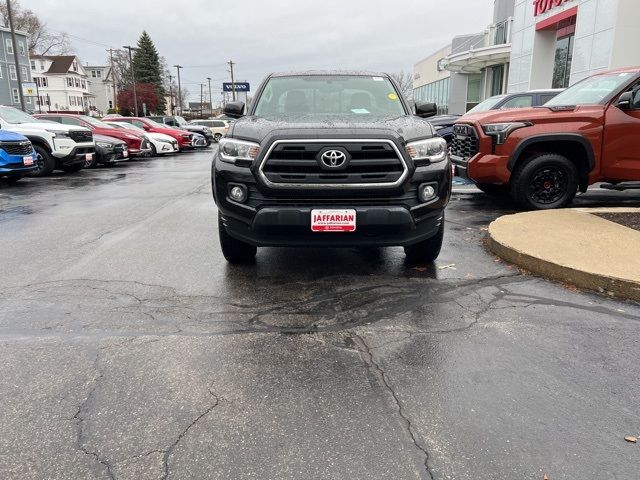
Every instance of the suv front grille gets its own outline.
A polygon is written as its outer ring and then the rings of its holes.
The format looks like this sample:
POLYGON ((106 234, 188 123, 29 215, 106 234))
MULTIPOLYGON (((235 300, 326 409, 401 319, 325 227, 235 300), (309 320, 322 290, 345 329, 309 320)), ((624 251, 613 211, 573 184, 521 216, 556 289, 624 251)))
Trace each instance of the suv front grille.
POLYGON ((399 150, 391 140, 316 139, 311 140, 276 140, 266 154, 259 168, 261 178, 269 186, 284 188, 329 188, 342 186, 357 187, 370 187, 374 186, 391 187, 400 185, 408 174, 408 168, 399 150), (346 154, 345 164, 337 168, 332 168, 322 163, 321 157, 323 153, 332 149, 346 154))
POLYGON ((461 124, 462 125, 454 125, 453 132, 453 136, 450 147, 450 154, 466 162, 479 152, 479 143, 477 134, 474 126, 461 124))
POLYGON ((6 152, 11 155, 27 155, 33 152, 33 148, 30 142, 26 141, 20 142, 0 142, 0 148, 6 152))
POLYGON ((92 132, 90 131, 85 131, 73 130, 69 132, 69 137, 77 143, 92 142, 93 140, 92 132))

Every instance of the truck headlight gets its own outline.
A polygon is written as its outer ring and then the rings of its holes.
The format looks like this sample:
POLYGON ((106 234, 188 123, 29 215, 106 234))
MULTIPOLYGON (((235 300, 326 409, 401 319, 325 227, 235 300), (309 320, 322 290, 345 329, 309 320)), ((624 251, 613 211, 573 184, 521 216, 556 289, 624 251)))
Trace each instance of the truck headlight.
POLYGON ((532 122, 510 122, 508 123, 501 123, 487 124, 482 127, 485 134, 494 138, 496 143, 496 144, 500 145, 504 144, 509 135, 514 131, 521 128, 532 126, 532 122))
POLYGON ((54 130, 47 130, 45 129, 47 132, 52 133, 55 138, 70 138, 70 135, 67 133, 62 132, 54 130))
POLYGON ((417 166, 422 166, 442 161, 447 158, 447 145, 446 140, 440 137, 435 137, 429 139, 408 143, 406 148, 407 152, 416 165, 417 166))
POLYGON ((246 141, 227 138, 220 139, 219 148, 220 156, 223 161, 235 164, 238 160, 252 163, 258 156, 260 146, 256 143, 246 141))

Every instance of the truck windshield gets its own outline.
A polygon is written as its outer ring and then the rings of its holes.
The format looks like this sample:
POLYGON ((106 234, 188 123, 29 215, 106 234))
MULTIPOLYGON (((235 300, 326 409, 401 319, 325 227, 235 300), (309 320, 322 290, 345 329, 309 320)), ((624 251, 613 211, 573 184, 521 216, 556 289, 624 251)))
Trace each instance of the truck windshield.
POLYGON ((38 120, 23 112, 14 108, 9 107, 7 108, 0 108, 0 118, 1 118, 8 123, 12 124, 31 123, 38 122, 42 122, 42 120, 38 120))
POLYGON ((389 117, 407 115, 404 106, 394 86, 388 78, 376 76, 304 75, 303 76, 273 77, 269 80, 256 104, 255 115, 262 116, 276 116, 290 114, 317 115, 322 116, 333 115, 348 116, 367 115, 389 117))
POLYGON ((600 104, 604 101, 620 87, 632 79, 633 73, 623 73, 598 75, 588 78, 574 85, 544 104, 545 107, 575 106, 584 105, 595 105, 600 104))
POLYGON ((468 111, 467 114, 482 112, 488 111, 494 108, 500 101, 506 97, 506 95, 501 95, 497 96, 493 96, 483 101, 468 111))

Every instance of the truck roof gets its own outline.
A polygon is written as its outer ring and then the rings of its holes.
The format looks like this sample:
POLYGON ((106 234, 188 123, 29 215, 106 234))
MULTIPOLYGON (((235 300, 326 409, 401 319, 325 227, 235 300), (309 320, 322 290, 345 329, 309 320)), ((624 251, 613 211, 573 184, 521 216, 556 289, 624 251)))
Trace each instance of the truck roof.
POLYGON ((304 76, 365 76, 388 77, 390 76, 386 73, 369 71, 351 70, 308 70, 304 71, 275 72, 268 75, 271 77, 304 76))

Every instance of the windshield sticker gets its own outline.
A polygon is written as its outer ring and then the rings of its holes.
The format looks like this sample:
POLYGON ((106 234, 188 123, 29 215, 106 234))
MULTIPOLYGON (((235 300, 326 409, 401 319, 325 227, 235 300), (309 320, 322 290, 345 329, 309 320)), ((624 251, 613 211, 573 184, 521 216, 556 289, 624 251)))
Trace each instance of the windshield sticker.
POLYGON ((387 95, 388 99, 393 101, 398 100, 398 96, 394 93, 390 93, 387 95))
POLYGON ((372 77, 374 81, 384 81, 384 78, 380 77, 372 77))
POLYGON ((351 109, 351 112, 355 114, 367 114, 371 113, 366 109, 362 108, 358 108, 354 109, 351 109))

